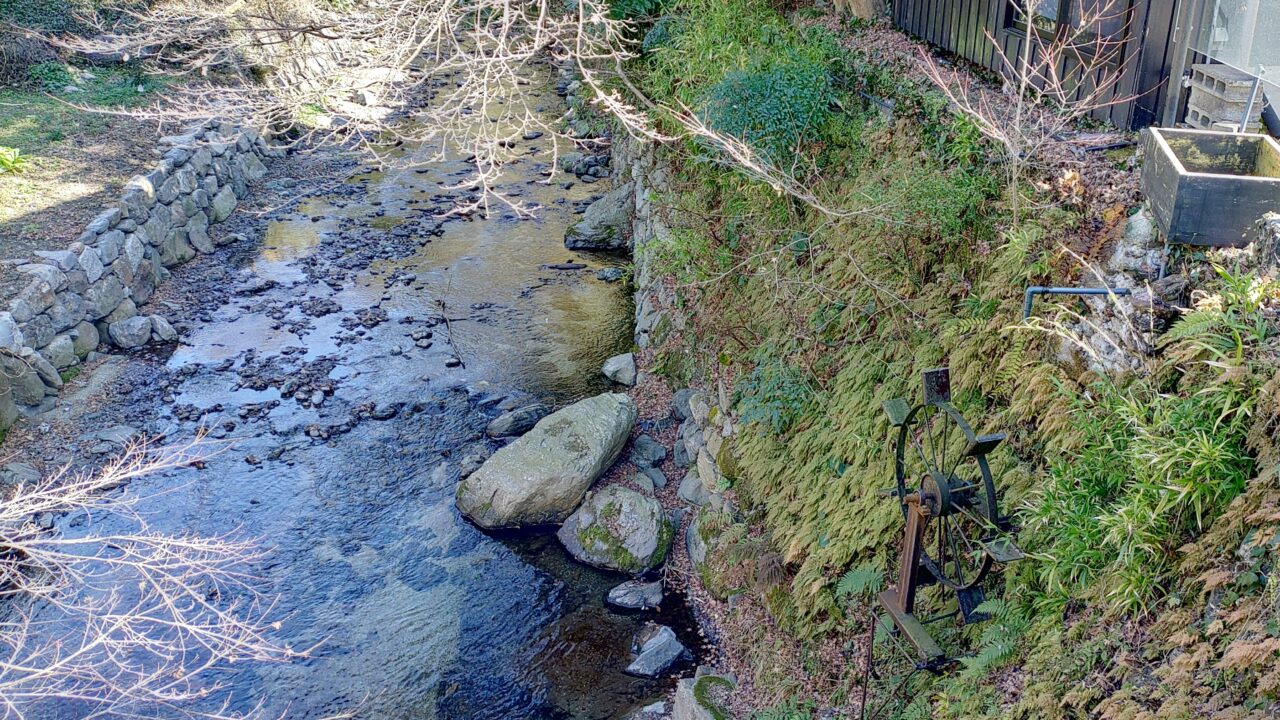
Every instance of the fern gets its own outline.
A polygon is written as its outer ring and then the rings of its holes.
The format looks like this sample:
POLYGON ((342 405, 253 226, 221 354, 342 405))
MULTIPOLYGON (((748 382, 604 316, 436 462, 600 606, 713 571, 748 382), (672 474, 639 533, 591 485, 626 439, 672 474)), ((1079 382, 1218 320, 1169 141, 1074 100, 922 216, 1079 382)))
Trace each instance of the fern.
POLYGON ((985 601, 977 607, 977 611, 991 616, 991 620, 984 628, 980 638, 978 650, 973 656, 959 659, 964 668, 959 676, 964 680, 978 681, 989 672, 1003 665, 1015 656, 1019 647, 1019 641, 1029 628, 1029 619, 1018 609, 1000 598, 993 598, 985 601))
POLYGON ((836 586, 836 598, 842 601, 855 597, 869 598, 883 588, 884 578, 878 563, 871 561, 862 564, 852 569, 840 578, 836 586))

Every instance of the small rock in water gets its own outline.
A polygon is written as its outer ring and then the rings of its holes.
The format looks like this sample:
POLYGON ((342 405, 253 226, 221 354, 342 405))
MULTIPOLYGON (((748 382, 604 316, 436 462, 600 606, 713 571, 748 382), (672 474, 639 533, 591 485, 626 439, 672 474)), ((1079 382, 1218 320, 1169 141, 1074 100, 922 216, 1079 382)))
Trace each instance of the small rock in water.
POLYGON ((83 439, 90 441, 98 441, 100 445, 105 444, 108 449, 104 452, 111 452, 111 446, 122 448, 141 433, 137 429, 126 425, 117 425, 109 428, 88 434, 83 439))
POLYGON ((611 589, 607 596, 607 602, 618 607, 635 610, 656 608, 660 605, 663 597, 663 583, 659 580, 654 582, 627 581, 611 589))
POLYGON ((660 503, 653 497, 621 485, 609 485, 598 491, 588 493, 581 506, 565 520, 556 535, 575 559, 599 567, 638 574, 658 566, 666 559, 674 531, 660 503))
POLYGON ((633 387, 636 381, 636 369, 634 356, 631 352, 609 358, 604 364, 602 370, 603 374, 611 380, 617 383, 633 387))
POLYGON ((521 435, 530 430, 537 422, 550 413, 550 408, 540 404, 535 404, 507 412, 499 416, 489 423, 486 429, 486 434, 493 438, 521 435))
POLYGON ((624 670, 628 674, 644 677, 656 677, 680 660, 688 655, 688 651, 679 641, 671 627, 649 623, 645 626, 636 637, 633 649, 637 652, 637 658, 624 670))
POLYGON ((668 718, 667 707, 667 703, 663 701, 658 701, 642 708, 625 717, 625 720, 664 720, 668 718))
POLYGON ((597 279, 607 282, 615 282, 621 280, 624 274, 623 270, 621 268, 611 267, 602 269, 596 274, 597 279))

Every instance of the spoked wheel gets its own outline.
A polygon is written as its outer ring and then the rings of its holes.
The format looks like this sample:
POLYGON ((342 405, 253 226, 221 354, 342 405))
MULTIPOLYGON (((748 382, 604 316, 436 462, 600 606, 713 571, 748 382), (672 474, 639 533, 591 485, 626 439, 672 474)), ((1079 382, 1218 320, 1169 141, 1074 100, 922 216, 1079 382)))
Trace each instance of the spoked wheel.
POLYGON ((979 584, 991 569, 993 562, 982 543, 996 536, 999 518, 994 486, 986 455, 1004 436, 977 436, 957 410, 947 401, 935 400, 911 409, 899 426, 895 469, 898 499, 906 516, 908 494, 918 493, 922 507, 927 510, 920 563, 943 585, 960 591, 979 584))
POLYGON ((880 720, 899 716, 915 698, 920 697, 918 685, 922 682, 922 668, 912 648, 900 637, 890 619, 872 612, 865 643, 862 686, 859 695, 860 711, 859 720, 880 720))

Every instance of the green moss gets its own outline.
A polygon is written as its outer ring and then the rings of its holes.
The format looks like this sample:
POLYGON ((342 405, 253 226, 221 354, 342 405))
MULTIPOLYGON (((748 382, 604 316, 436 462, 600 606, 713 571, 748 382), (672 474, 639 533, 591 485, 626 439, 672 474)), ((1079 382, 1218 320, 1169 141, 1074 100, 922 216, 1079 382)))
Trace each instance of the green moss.
POLYGON ((724 439, 715 459, 718 468, 725 479, 730 482, 736 482, 739 478, 741 474, 741 467, 731 448, 734 437, 731 436, 724 439))
POLYGON ((666 558, 670 550, 675 534, 675 529, 672 523, 664 518, 660 523, 656 549, 650 563, 650 567, 655 567, 661 564, 666 558))
POLYGON ((81 374, 82 370, 81 366, 73 366, 61 372, 60 375, 61 379, 64 384, 73 380, 81 374))
POLYGON ((597 555, 602 547, 605 557, 614 568, 626 572, 638 572, 648 569, 646 565, 623 546, 621 542, 616 538, 601 524, 593 524, 586 528, 579 528, 577 535, 580 544, 590 553, 597 555))
POLYGON ((712 696, 713 692, 717 689, 728 691, 734 690, 736 686, 732 681, 725 677, 713 675, 704 675, 695 681, 693 691, 695 701, 710 713, 715 720, 728 720, 732 717, 727 709, 719 704, 712 696))

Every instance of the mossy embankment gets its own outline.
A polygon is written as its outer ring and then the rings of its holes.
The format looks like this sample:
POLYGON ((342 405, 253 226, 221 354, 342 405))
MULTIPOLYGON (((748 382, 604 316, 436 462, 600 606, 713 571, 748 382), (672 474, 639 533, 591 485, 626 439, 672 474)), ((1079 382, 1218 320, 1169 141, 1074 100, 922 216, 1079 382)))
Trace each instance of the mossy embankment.
MULTIPOLYGON (((1042 309, 1040 323, 1021 322, 1022 291, 1030 284, 1088 284, 1122 234, 1137 197, 1111 188, 1062 188, 1053 165, 1021 191, 1032 196, 1030 217, 1011 222, 1005 176, 992 147, 915 70, 909 53, 885 53, 887 26, 838 25, 802 9, 787 16, 757 0, 676 0, 652 28, 634 68, 653 96, 703 110, 711 123, 742 138, 799 177, 810 202, 774 190, 721 163, 718 151, 693 141, 659 151, 673 171, 671 186, 656 199, 673 231, 652 250, 657 267, 671 278, 689 325, 657 349, 652 367, 677 385, 723 381, 733 388, 741 430, 733 438, 733 487, 740 510, 726 546, 739 545, 733 588, 772 620, 725 642, 753 668, 760 696, 855 708, 871 601, 864 591, 837 592, 839 579, 852 569, 888 571, 902 531, 898 506, 878 494, 892 483, 892 445, 883 400, 917 396, 923 368, 950 366, 955 404, 979 432, 1003 430, 1010 438, 992 457, 1005 511, 1013 515, 1018 542, 1031 556, 988 583, 993 621, 964 628, 942 621, 931 628, 944 647, 962 659, 958 671, 936 679, 919 674, 907 682, 913 702, 898 713, 916 717, 1247 717, 1274 707, 1280 631, 1271 578, 1280 494, 1274 487, 1276 394, 1273 284, 1246 256, 1198 255, 1176 266, 1192 288, 1193 306, 1158 337, 1146 333, 1142 316, 1130 318, 1151 352, 1116 341, 1129 369, 1109 372, 1087 350, 1106 304, 1042 309), (778 554, 786 566, 782 581, 741 572, 752 558, 778 554), (782 672, 773 661, 782 636, 800 660, 782 672)), ((954 597, 929 591, 922 612, 947 611, 954 597)))

